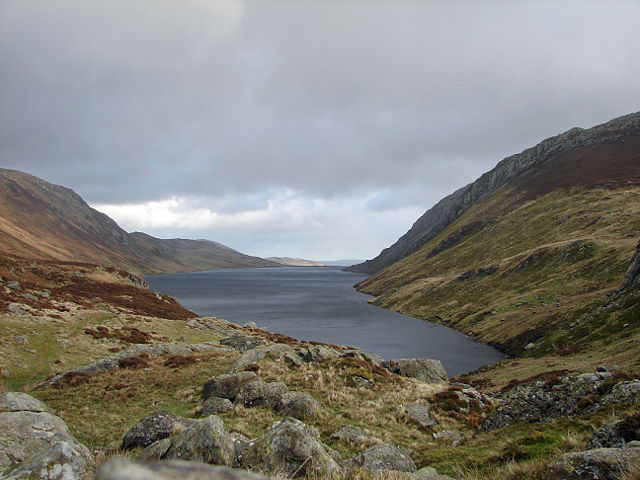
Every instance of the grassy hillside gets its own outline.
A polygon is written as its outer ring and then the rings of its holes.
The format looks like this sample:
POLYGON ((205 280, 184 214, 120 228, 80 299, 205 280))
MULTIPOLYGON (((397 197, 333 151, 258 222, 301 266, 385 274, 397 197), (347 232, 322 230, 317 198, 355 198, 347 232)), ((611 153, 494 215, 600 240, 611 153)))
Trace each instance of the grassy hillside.
MULTIPOLYGON (((357 288, 374 296, 376 305, 456 328, 484 342, 496 345, 511 355, 538 358, 547 355, 557 356, 557 364, 566 364, 570 358, 577 363, 611 362, 637 368, 640 364, 635 345, 640 329, 640 314, 637 305, 623 305, 617 310, 597 311, 609 301, 608 294, 620 286, 636 246, 640 229, 640 137, 634 137, 626 142, 574 150, 559 157, 544 167, 516 178, 472 207, 418 251, 360 283, 357 288)), ((527 368, 536 368, 533 359, 527 368)), ((548 360, 537 367, 544 369, 548 360)))

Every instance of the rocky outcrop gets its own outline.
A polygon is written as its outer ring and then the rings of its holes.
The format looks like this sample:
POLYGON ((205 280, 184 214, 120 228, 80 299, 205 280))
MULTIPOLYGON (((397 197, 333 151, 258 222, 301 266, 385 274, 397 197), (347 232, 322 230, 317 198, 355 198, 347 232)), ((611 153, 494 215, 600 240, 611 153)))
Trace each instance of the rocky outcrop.
POLYGON ((586 478, 604 480, 618 480, 623 472, 629 469, 631 466, 640 462, 640 448, 601 448, 580 452, 576 452, 564 454, 551 468, 547 478, 554 480, 577 480, 586 478))
POLYGON ((622 447, 626 444, 635 441, 640 441, 640 412, 623 419, 608 423, 597 430, 593 433, 587 444, 587 449, 604 448, 618 448, 622 447))
POLYGON ((230 367, 227 373, 235 373, 241 371, 247 366, 258 362, 268 356, 275 358, 281 357, 288 353, 296 353, 296 350, 292 347, 285 344, 277 343, 269 345, 257 347, 243 353, 230 367))
POLYGON ((373 473, 387 471, 416 472, 416 467, 414 462, 406 450, 384 443, 373 446, 345 462, 344 467, 347 471, 356 469, 367 470, 373 473))
POLYGON ((494 168, 472 183, 458 190, 443 199, 419 218, 413 225, 395 244, 385 249, 375 258, 345 269, 352 272, 371 274, 377 272, 411 254, 431 240, 482 198, 494 192, 520 174, 543 164, 560 154, 579 147, 585 147, 619 140, 632 135, 640 135, 640 113, 634 113, 610 121, 604 124, 588 129, 574 128, 564 133, 544 140, 537 145, 522 152, 504 159, 494 168))
POLYGON ((381 365, 393 373, 407 377, 414 378, 425 383, 444 383, 448 382, 448 377, 444 368, 439 360, 431 359, 416 358, 412 359, 398 359, 383 362, 381 365))
POLYGON ((194 424, 195 420, 179 417, 164 411, 156 411, 142 419, 132 427, 124 436, 121 447, 124 451, 139 447, 146 447, 159 440, 166 438, 183 430, 188 426, 194 424))
POLYGON ((434 419, 430 417, 429 410, 427 406, 422 404, 416 403, 412 403, 410 404, 402 405, 401 408, 403 415, 406 415, 410 421, 424 428, 429 428, 434 426, 438 423, 434 419))
POLYGON ((229 346, 241 352, 244 352, 265 344, 265 341, 256 337, 249 336, 240 334, 236 334, 229 337, 221 339, 219 342, 222 345, 229 346))
POLYGON ((277 473, 281 475, 300 477, 319 477, 340 473, 341 468, 330 453, 330 449, 321 443, 318 431, 295 419, 287 417, 281 421, 275 423, 246 450, 242 459, 242 467, 247 468, 256 468, 267 474, 277 473))
POLYGON ((205 401, 211 397, 218 397, 228 399, 232 401, 236 398, 241 387, 246 383, 258 380, 257 376, 254 372, 245 371, 237 373, 220 375, 209 380, 203 386, 202 400, 205 401))
POLYGON ((633 289, 637 289, 640 285, 640 241, 636 248, 636 250, 633 256, 626 273, 622 284, 618 290, 620 292, 630 288, 633 289))
POLYGON ((49 412, 41 402, 25 394, 11 392, 0 395, 0 464, 1 478, 26 478, 56 480, 87 480, 93 477, 95 462, 89 450, 71 435, 64 421, 49 412))
POLYGON ((117 458, 104 463, 97 471, 95 480, 265 480, 269 478, 244 470, 230 469, 226 467, 209 465, 197 462, 176 460, 156 462, 135 462, 122 458, 117 458))
POLYGON ((640 381, 620 381, 611 387, 615 379, 610 372, 595 372, 582 374, 575 376, 566 376, 560 377, 552 375, 545 379, 533 380, 522 384, 494 396, 497 407, 482 424, 483 430, 492 430, 505 427, 518 422, 525 422, 544 421, 562 416, 574 416, 610 404, 638 403, 640 396, 640 381), (610 393, 604 391, 605 381, 609 382, 610 393))
POLYGON ((234 405, 229 399, 218 397, 210 397, 202 403, 202 409, 201 414, 207 416, 213 414, 226 412, 234 409, 234 405))

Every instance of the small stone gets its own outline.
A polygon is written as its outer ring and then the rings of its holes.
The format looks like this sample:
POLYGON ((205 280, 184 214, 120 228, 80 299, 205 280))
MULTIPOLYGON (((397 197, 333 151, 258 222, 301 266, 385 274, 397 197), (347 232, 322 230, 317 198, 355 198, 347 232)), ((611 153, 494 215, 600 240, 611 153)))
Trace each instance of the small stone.
POLYGON ((357 387, 360 387, 370 389, 374 388, 375 385, 374 385, 373 381, 360 376, 352 376, 351 378, 357 387))
POLYGON ((21 288, 19 281, 7 281, 6 284, 7 287, 11 289, 18 290, 22 289, 21 288))
POLYGON ((530 351, 534 349, 535 349, 536 346, 535 343, 531 343, 533 342, 529 343, 524 347, 525 351, 530 351))
POLYGON ((17 304, 16 303, 13 303, 9 304, 8 309, 9 311, 18 315, 28 315, 28 313, 24 310, 17 304))
POLYGON ((6 378, 10 377, 11 373, 8 369, 1 369, 0 371, 0 375, 1 375, 5 378, 6 378))
POLYGON ((13 340, 23 345, 25 345, 28 343, 28 339, 26 337, 17 335, 12 335, 13 340))
POLYGON ((27 299, 30 300, 35 301, 39 301, 39 298, 34 295, 28 293, 24 293, 23 295, 22 293, 22 297, 27 299))
POLYGON ((55 341, 64 347, 68 347, 71 346, 72 343, 69 340, 65 339, 58 339, 55 341))
POLYGON ((258 327, 256 323, 252 321, 246 323, 242 326, 245 328, 257 329, 258 327))
POLYGON ((424 428, 429 428, 436 425, 436 421, 430 417, 428 406, 416 403, 410 403, 412 404, 403 405, 401 406, 404 412, 409 418, 410 420, 424 428))

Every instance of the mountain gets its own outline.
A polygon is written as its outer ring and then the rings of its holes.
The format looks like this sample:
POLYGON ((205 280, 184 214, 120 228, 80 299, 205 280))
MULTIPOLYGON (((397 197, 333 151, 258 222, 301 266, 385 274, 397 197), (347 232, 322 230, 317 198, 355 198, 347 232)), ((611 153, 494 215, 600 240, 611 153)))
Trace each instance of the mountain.
POLYGON ((566 368, 570 363, 579 368, 595 358, 602 362, 620 365, 638 364, 636 341, 640 340, 640 293, 637 280, 637 247, 640 236, 640 114, 635 113, 588 130, 573 129, 503 161, 475 182, 444 199, 419 219, 405 236, 375 259, 359 266, 356 270, 370 271, 382 268, 356 286, 361 291, 374 295, 373 304, 458 329, 479 340, 496 346, 512 356, 533 359, 529 362, 514 361, 510 368, 534 369, 537 361, 549 368, 566 368), (616 293, 622 285, 626 293, 621 296, 616 293))
POLYGON ((90 207, 79 195, 67 188, 51 184, 34 176, 14 170, 0 169, 0 253, 43 260, 88 262, 114 266, 140 273, 164 273, 232 267, 263 267, 276 266, 273 262, 245 255, 215 242, 200 240, 161 240, 142 233, 129 234, 121 228, 108 216, 90 207))
POLYGON ((548 178, 539 178, 538 182, 549 182, 546 186, 542 185, 534 186, 539 190, 573 186, 574 183, 586 186, 593 186, 608 182, 624 182, 626 174, 631 174, 630 181, 638 178, 638 163, 633 164, 634 154, 633 148, 627 148, 625 154, 632 157, 620 159, 602 150, 602 158, 588 154, 599 146, 606 151, 607 145, 617 145, 640 134, 640 112, 617 118, 606 123, 589 129, 575 128, 556 136, 544 140, 535 146, 515 155, 505 158, 494 168, 472 183, 447 196, 420 217, 406 234, 390 247, 383 250, 376 258, 348 268, 348 271, 371 274, 375 273, 415 252, 441 232, 470 208, 508 183, 528 174, 533 174, 549 162, 556 164, 567 164, 563 171, 551 172, 555 175, 548 178), (590 155, 587 166, 582 167, 579 155, 590 155), (585 171, 572 170, 571 166, 580 169, 586 167, 585 171), (566 161, 559 161, 566 157, 566 161))

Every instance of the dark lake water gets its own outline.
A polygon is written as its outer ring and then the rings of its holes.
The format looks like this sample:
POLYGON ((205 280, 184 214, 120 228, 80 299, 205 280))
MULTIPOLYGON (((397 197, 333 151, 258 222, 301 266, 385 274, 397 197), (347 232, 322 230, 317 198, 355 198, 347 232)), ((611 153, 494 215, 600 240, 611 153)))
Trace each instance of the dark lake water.
POLYGON ((419 357, 440 359, 451 377, 503 359, 503 354, 491 347, 477 342, 455 330, 376 307, 368 303, 370 297, 355 290, 352 286, 367 276, 344 272, 339 267, 284 267, 255 269, 226 269, 203 272, 152 276, 146 277, 151 289, 169 294, 177 298, 184 306, 201 315, 222 318, 241 325, 251 321, 273 332, 278 332, 303 340, 312 340, 353 346, 381 355, 386 359, 419 357))

